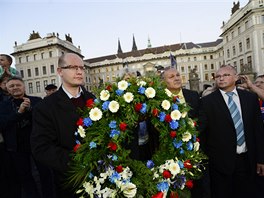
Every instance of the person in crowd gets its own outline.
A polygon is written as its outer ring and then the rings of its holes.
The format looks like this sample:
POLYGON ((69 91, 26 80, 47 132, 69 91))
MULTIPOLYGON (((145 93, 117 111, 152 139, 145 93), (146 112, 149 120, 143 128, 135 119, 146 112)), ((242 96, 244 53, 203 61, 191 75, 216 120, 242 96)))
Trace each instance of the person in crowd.
POLYGON ((76 137, 74 134, 77 129, 76 123, 80 116, 76 109, 85 107, 86 101, 89 99, 94 99, 94 95, 85 90, 83 86, 85 78, 85 69, 83 60, 76 54, 72 53, 66 53, 59 58, 57 71, 62 80, 62 84, 58 91, 48 97, 36 106, 33 116, 33 129, 31 137, 31 145, 33 154, 36 160, 45 165, 53 169, 57 198, 68 198, 76 197, 72 189, 65 187, 66 180, 67 178, 65 174, 69 170, 70 154, 76 144, 76 137))
POLYGON ((223 65, 217 70, 215 78, 217 87, 216 91, 201 99, 199 117, 199 122, 201 137, 201 144, 202 148, 209 157, 209 167, 211 187, 211 194, 212 198, 237 198, 256 197, 255 192, 255 173, 264 177, 264 146, 263 141, 264 137, 263 126, 257 98, 255 94, 242 90, 236 88, 236 82, 238 78, 236 69, 230 65, 223 65))
POLYGON ((213 92, 217 89, 216 86, 216 85, 211 86, 213 85, 209 86, 207 86, 206 89, 205 88, 201 95, 201 97, 207 96, 208 95, 213 92))
POLYGON ((57 91, 57 86, 53 84, 50 84, 45 87, 46 97, 57 91))
MULTIPOLYGON (((196 118, 198 117, 199 107, 199 94, 195 91, 190 90, 182 88, 182 81, 180 73, 176 68, 175 68, 168 67, 163 70, 163 73, 161 73, 161 77, 164 81, 166 83, 167 89, 169 89, 174 95, 178 96, 179 99, 181 103, 187 103, 191 108, 191 109, 188 114, 188 116, 192 118, 196 118)), ((194 187, 191 192, 192 194, 192 198, 205 198, 210 197, 210 193, 208 189, 209 183, 209 179, 205 177, 200 180, 198 180, 194 181, 194 187)))
POLYGON ((8 99, 9 94, 7 90, 6 84, 9 77, 5 76, 4 76, 0 78, 0 102, 8 99))
POLYGON ((0 54, 0 77, 9 76, 9 77, 14 76, 21 77, 20 73, 15 69, 16 68, 11 67, 13 61, 11 56, 10 56, 6 54, 0 54))
POLYGON ((21 197, 33 198, 40 197, 37 188, 35 181, 32 174, 31 160, 30 137, 32 126, 32 110, 38 102, 42 99, 38 97, 28 96, 25 93, 25 87, 24 83, 22 79, 18 77, 12 77, 8 79, 6 85, 7 89, 10 94, 10 99, 0 102, 0 124, 1 130, 3 134, 4 140, 4 146, 7 153, 7 157, 6 162, 8 162, 8 166, 6 182, 9 186, 8 190, 9 194, 9 197, 21 197))

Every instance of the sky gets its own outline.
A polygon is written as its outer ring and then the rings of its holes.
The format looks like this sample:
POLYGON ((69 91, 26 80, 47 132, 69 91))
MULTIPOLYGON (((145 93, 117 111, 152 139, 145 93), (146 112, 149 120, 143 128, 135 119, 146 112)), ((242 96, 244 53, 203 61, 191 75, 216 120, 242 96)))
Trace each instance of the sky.
MULTIPOLYGON (((185 42, 192 42, 196 43, 211 42, 217 40, 222 32, 221 30, 222 22, 226 21, 230 18, 233 1, 237 2, 237 0, 0 0, 1 25, 0 38, 0 53, 12 54, 15 41, 19 45, 27 42, 30 34, 33 30, 39 33, 41 37, 45 37, 49 33, 53 32, 58 33, 60 38, 65 40, 65 34, 71 34, 74 46, 80 46, 82 53, 86 59, 109 55, 117 53, 119 37, 123 52, 131 51, 132 47, 132 40, 134 34, 138 50, 147 48, 148 37, 153 47, 168 45, 185 42)), ((249 0, 240 0, 240 7, 245 6, 249 0)))

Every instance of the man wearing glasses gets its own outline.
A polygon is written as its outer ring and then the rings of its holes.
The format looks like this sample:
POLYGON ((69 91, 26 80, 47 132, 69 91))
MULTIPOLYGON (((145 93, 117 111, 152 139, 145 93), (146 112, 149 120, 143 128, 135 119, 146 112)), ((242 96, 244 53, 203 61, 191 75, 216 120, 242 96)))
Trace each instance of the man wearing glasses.
POLYGON ((74 133, 77 127, 76 123, 80 116, 77 112, 77 108, 83 108, 87 100, 95 97, 92 94, 86 91, 83 86, 85 77, 85 69, 83 60, 76 54, 70 53, 62 55, 59 59, 57 71, 62 80, 62 84, 58 91, 47 97, 36 107, 33 116, 33 129, 31 139, 31 145, 33 154, 36 160, 52 168, 54 172, 54 176, 57 198, 70 198, 75 197, 73 192, 71 190, 62 188, 64 187, 66 178, 65 174, 68 169, 68 164, 70 160, 70 154, 73 150, 74 146, 76 145, 74 133))
POLYGON ((255 175, 264 176, 264 146, 263 142, 264 138, 263 125, 256 95, 245 90, 236 89, 236 82, 238 78, 235 68, 230 65, 223 65, 216 73, 215 79, 218 90, 201 99, 201 103, 199 116, 201 139, 201 145, 209 158, 209 167, 211 186, 211 198, 237 198, 256 197, 255 182, 255 175))

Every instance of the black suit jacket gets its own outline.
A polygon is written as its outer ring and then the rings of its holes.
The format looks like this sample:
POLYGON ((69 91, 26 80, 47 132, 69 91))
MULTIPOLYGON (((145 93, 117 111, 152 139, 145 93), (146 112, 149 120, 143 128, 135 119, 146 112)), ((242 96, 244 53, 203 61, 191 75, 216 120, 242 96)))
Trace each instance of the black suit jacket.
MULTIPOLYGON (((36 107, 33 114, 33 129, 31 137, 31 144, 33 155, 35 159, 44 164, 60 172, 64 172, 68 169, 67 165, 70 159, 69 155, 73 148, 75 144, 75 138, 74 133, 77 129, 76 122, 79 118, 81 116, 77 114, 76 108, 61 87, 58 91, 47 97, 38 105, 36 107)), ((84 90, 83 96, 85 100, 95 97, 90 93, 84 90)))
POLYGON ((186 89, 182 89, 183 94, 186 102, 191 108, 191 109, 188 114, 189 116, 189 117, 193 118, 197 118, 198 117, 199 109, 199 94, 195 91, 190 90, 186 89))
MULTIPOLYGON (((220 91, 218 90, 201 99, 200 113, 199 116, 201 139, 201 146, 205 151, 209 158, 209 163, 217 170, 226 174, 231 174, 234 170, 235 166, 236 150, 237 143, 236 142, 236 131, 228 108, 220 91)), ((246 145, 248 150, 248 154, 251 166, 252 173, 256 172, 256 163, 264 163, 264 149, 263 145, 264 135, 263 126, 257 98, 256 95, 247 91, 238 89, 237 91, 240 100, 244 130, 246 145)))

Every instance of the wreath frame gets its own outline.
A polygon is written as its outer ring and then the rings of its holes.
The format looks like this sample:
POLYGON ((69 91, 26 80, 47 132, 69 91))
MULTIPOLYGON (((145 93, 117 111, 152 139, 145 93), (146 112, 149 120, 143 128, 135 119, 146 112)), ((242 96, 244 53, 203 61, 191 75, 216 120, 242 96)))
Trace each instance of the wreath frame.
POLYGON ((198 132, 196 126, 196 121, 188 117, 188 113, 191 108, 186 103, 182 104, 166 87, 163 81, 157 76, 134 78, 118 81, 112 84, 107 84, 98 90, 98 99, 92 100, 91 99, 86 102, 86 108, 80 111, 81 118, 77 122, 76 143, 70 164, 69 179, 69 185, 75 188, 77 193, 82 197, 166 197, 168 193, 172 197, 189 197, 191 189, 193 185, 192 181, 201 177, 204 167, 203 162, 206 157, 204 153, 200 151, 199 146, 198 132), (145 163, 140 161, 131 159, 129 156, 130 150, 124 149, 124 143, 131 140, 133 132, 138 121, 147 117, 150 119, 155 128, 159 129, 159 147, 151 159, 145 163), (173 167, 177 173, 173 174, 169 167, 173 167), (129 92, 130 98, 124 95, 129 92), (115 120, 115 126, 111 125, 115 120), (110 103, 115 100, 117 103, 110 103), (115 173, 117 177, 112 177, 115 173))

